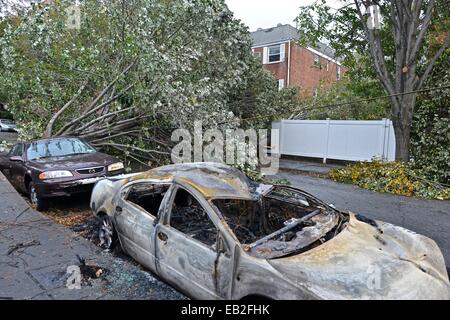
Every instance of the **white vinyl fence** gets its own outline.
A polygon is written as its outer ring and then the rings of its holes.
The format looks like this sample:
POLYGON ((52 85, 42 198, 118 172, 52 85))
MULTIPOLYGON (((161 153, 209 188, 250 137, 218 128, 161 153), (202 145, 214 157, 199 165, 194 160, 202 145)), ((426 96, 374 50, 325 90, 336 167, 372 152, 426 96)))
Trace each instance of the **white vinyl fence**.
POLYGON ((279 129, 278 134, 273 131, 271 140, 272 152, 276 154, 323 158, 324 164, 329 159, 357 161, 370 161, 374 156, 385 160, 392 161, 395 159, 395 138, 392 123, 389 119, 383 119, 379 121, 337 120, 328 120, 283 120, 272 123, 272 129, 279 129))

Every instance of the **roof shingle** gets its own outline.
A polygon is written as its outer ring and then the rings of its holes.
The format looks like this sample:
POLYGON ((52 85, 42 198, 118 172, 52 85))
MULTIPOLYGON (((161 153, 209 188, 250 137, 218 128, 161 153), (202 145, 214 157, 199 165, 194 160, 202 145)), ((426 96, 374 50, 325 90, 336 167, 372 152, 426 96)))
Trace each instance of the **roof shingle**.
MULTIPOLYGON (((301 33, 298 29, 288 24, 282 25, 280 24, 275 27, 270 28, 266 29, 258 29, 257 31, 251 32, 252 44, 255 47, 262 46, 267 44, 287 41, 292 40, 296 41, 300 39, 301 33)), ((335 59, 335 53, 333 49, 323 43, 319 42, 314 49, 326 55, 331 58, 335 59)))

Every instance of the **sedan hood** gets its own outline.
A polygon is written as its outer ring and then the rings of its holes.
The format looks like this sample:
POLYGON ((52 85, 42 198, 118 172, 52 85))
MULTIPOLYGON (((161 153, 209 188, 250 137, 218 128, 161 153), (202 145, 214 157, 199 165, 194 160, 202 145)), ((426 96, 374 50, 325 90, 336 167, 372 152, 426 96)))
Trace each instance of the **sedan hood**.
POLYGON ((272 267, 287 277, 292 282, 298 286, 307 287, 318 296, 327 299, 450 299, 450 286, 442 253, 434 241, 426 237, 400 227, 386 223, 376 221, 377 227, 359 220, 351 213, 349 223, 337 236, 321 245, 304 253, 298 255, 277 259, 268 260, 272 267))
POLYGON ((115 162, 119 162, 119 160, 109 155, 98 152, 94 152, 96 153, 92 153, 77 155, 60 157, 44 158, 46 159, 34 160, 30 161, 30 164, 35 168, 42 171, 49 170, 73 170, 85 168, 89 168, 101 166, 106 166, 115 162))

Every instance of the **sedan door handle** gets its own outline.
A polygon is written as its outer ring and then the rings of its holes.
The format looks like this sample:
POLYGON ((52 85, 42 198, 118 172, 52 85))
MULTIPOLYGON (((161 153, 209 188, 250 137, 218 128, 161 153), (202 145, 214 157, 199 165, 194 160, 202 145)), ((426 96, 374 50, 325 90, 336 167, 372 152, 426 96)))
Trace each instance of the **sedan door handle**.
POLYGON ((167 243, 168 237, 165 233, 161 232, 158 232, 158 238, 162 241, 163 241, 165 245, 166 241, 167 243))

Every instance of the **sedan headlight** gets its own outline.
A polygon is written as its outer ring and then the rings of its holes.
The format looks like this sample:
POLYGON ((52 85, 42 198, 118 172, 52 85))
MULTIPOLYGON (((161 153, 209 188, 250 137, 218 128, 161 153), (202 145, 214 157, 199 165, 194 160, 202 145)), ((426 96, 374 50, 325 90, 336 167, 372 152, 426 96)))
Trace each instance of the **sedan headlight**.
POLYGON ((59 171, 49 171, 43 172, 39 175, 39 179, 41 180, 50 179, 60 178, 67 177, 71 177, 74 175, 69 171, 65 170, 61 170, 59 171))
POLYGON ((108 171, 115 171, 120 170, 124 168, 124 164, 121 162, 116 162, 118 163, 114 163, 108 166, 108 171))

